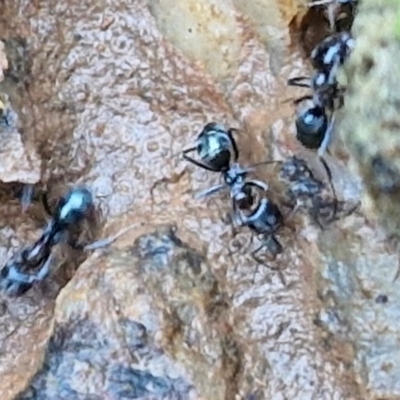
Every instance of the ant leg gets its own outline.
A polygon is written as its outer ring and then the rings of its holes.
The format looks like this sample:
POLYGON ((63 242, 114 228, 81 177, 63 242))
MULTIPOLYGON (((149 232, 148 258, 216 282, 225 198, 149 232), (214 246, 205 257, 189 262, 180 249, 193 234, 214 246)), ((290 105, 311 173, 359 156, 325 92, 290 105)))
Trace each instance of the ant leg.
POLYGON ((245 183, 247 184, 258 188, 266 192, 267 190, 268 192, 268 185, 261 181, 257 180, 249 180, 245 183))
POLYGON ((327 174, 329 183, 334 200, 333 205, 333 213, 332 217, 333 219, 336 217, 338 208, 338 200, 335 188, 333 184, 333 179, 331 171, 326 161, 323 157, 319 158, 327 174))
POLYGON ((53 214, 51 209, 49 205, 48 199, 48 195, 47 192, 42 192, 40 196, 41 201, 44 208, 44 209, 48 215, 48 216, 52 217, 53 214))
POLYGON ((69 238, 67 241, 67 243, 72 249, 80 251, 84 251, 86 246, 80 243, 76 240, 69 238))
POLYGON ((236 225, 238 227, 244 225, 243 219, 241 214, 239 210, 238 209, 237 204, 234 198, 232 198, 232 220, 235 226, 236 225))
POLYGON ((230 128, 228 131, 228 135, 230 139, 234 153, 234 161, 236 162, 238 159, 239 155, 239 151, 235 140, 233 137, 232 133, 240 131, 239 130, 234 128, 230 128))
POLYGON ((268 238, 263 240, 261 245, 251 253, 252 258, 257 262, 257 264, 253 277, 253 283, 255 283, 255 277, 258 271, 258 266, 261 264, 267 267, 273 271, 281 272, 279 267, 273 267, 265 263, 265 261, 261 260, 257 255, 264 247, 268 248, 268 250, 272 256, 272 260, 274 260, 278 254, 282 253, 283 251, 283 247, 273 234, 270 234, 268 238), (270 251, 272 250, 267 247, 270 247, 268 242, 271 240, 275 243, 274 244, 276 247, 275 251, 270 251))
POLYGON ((330 143, 334 126, 335 121, 335 117, 334 115, 332 116, 327 129, 325 133, 324 138, 318 150, 318 156, 321 157, 325 154, 330 143))
POLYGON ((200 198, 208 196, 217 192, 221 190, 225 187, 225 184, 222 184, 215 186, 205 190, 195 195, 195 199, 200 199, 200 198))
POLYGON ((262 260, 255 255, 264 247, 264 243, 262 243, 258 248, 253 251, 252 251, 251 255, 254 260, 255 260, 257 264, 253 275, 252 283, 254 284, 255 282, 255 280, 258 270, 260 264, 264 264, 263 260, 262 260))
POLYGON ((297 200, 296 203, 294 207, 284 216, 284 221, 286 221, 286 222, 292 218, 297 212, 300 207, 300 205, 297 200))
POLYGON ((249 171, 249 172, 255 169, 255 167, 262 166, 260 165, 277 164, 282 164, 285 162, 280 160, 278 161, 265 161, 253 164, 245 169, 249 171))
POLYGON ((201 168, 205 169, 209 171, 215 172, 219 172, 218 170, 211 168, 208 166, 202 163, 187 155, 187 153, 192 151, 196 148, 190 148, 192 149, 188 149, 183 152, 183 158, 187 161, 188 161, 201 168))
POLYGON ((32 201, 33 193, 34 189, 34 185, 32 184, 26 184, 23 186, 21 198, 22 210, 25 213, 30 205, 32 201))
POLYGON ((50 271, 50 266, 53 259, 53 256, 50 254, 48 258, 44 264, 35 276, 34 276, 36 281, 41 281, 45 279, 49 273, 50 271))
POLYGON ((273 254, 273 258, 275 259, 277 255, 282 253, 283 251, 283 247, 282 245, 275 236, 275 235, 271 234, 268 240, 273 242, 273 243, 275 247, 274 251, 271 251, 271 249, 268 250, 273 254))
MULTIPOLYGON (((265 247, 266 247, 268 251, 272 256, 272 257, 271 261, 275 260, 278 254, 279 254, 283 252, 283 248, 281 244, 276 238, 273 234, 269 234, 267 238, 264 237, 260 246, 251 253, 254 260, 255 259, 258 263, 262 264, 265 262, 261 260, 261 259, 257 257, 257 253, 258 253, 265 247), (270 241, 272 241, 275 247, 274 251, 270 249, 270 241)), ((277 268, 272 267, 268 266, 269 268, 273 270, 277 270, 277 268)))
POLYGON ((104 239, 101 239, 92 243, 82 247, 83 250, 86 251, 96 250, 97 249, 106 247, 110 245, 120 237, 127 233, 129 231, 137 227, 137 224, 132 224, 122 229, 117 233, 114 235, 104 239))
POLYGON ((294 105, 297 106, 297 105, 305 100, 313 100, 313 96, 309 95, 304 95, 306 96, 303 96, 293 101, 294 105))
POLYGON ((8 272, 6 278, 8 280, 16 283, 31 284, 33 283, 34 279, 32 279, 32 275, 20 272, 14 264, 8 268, 8 272))
POLYGON ((336 56, 335 61, 329 73, 328 79, 328 83, 329 85, 333 85, 337 83, 337 74, 340 64, 339 58, 337 57, 336 56))
POLYGON ((310 81, 310 78, 305 76, 300 76, 294 78, 288 79, 287 84, 287 85, 292 86, 302 87, 306 88, 310 88, 311 86, 310 82, 308 83, 303 83, 301 82, 306 80, 310 81))

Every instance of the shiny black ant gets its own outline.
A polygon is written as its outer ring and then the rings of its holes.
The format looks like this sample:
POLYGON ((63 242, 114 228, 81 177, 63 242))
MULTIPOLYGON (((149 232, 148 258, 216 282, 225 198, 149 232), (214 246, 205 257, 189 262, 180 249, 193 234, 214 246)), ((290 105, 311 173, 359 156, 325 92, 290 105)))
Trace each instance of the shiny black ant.
POLYGON ((326 38, 314 48, 311 54, 311 60, 316 72, 311 79, 303 76, 294 78, 288 80, 288 84, 292 86, 305 87, 312 90, 312 94, 304 96, 294 101, 296 106, 306 100, 311 102, 303 109, 298 108, 297 115, 295 123, 296 127, 296 137, 303 146, 309 149, 317 151, 320 160, 327 174, 330 186, 336 200, 336 193, 332 181, 332 176, 331 171, 323 157, 327 151, 330 144, 335 123, 335 110, 343 105, 344 88, 339 88, 337 80, 337 70, 345 62, 354 46, 354 40, 349 32, 339 32, 326 38))
POLYGON ((238 210, 250 207, 255 203, 255 190, 267 191, 269 186, 259 180, 247 179, 248 174, 253 171, 255 166, 272 163, 275 162, 262 162, 249 167, 243 167, 237 162, 239 155, 238 147, 232 135, 233 129, 226 130, 224 126, 214 122, 206 124, 196 141, 196 146, 183 151, 183 157, 188 161, 204 169, 215 172, 221 173, 224 183, 209 188, 195 196, 198 199, 215 193, 225 188, 229 189, 232 201, 233 213, 233 218, 236 223, 240 225, 240 220, 238 210), (196 150, 201 162, 187 156, 187 153, 196 150))
POLYGON ((49 274, 52 257, 51 256, 52 248, 66 238, 72 246, 81 248, 72 242, 68 236, 70 228, 84 219, 93 208, 93 198, 90 192, 85 188, 74 188, 64 196, 60 200, 57 205, 54 217, 47 225, 39 239, 32 245, 15 254, 6 264, 0 272, 0 287, 9 294, 21 295, 31 288, 36 281, 41 281, 49 274))
POLYGON ((314 48, 311 54, 312 65, 316 69, 316 73, 310 78, 302 76, 293 78, 288 80, 288 85, 293 86, 303 87, 311 89, 312 94, 301 97, 293 102, 297 106, 307 99, 312 102, 302 110, 298 110, 296 120, 296 135, 298 140, 306 147, 310 149, 318 150, 319 156, 323 156, 327 150, 330 142, 334 123, 334 110, 342 107, 345 88, 339 87, 337 80, 337 72, 339 67, 345 62, 354 46, 354 40, 348 32, 339 32, 326 38, 314 48))
POLYGON ((274 258, 283 251, 283 247, 274 234, 283 226, 284 217, 278 206, 265 196, 268 189, 268 185, 258 180, 247 179, 248 174, 254 170, 256 166, 265 164, 280 163, 282 161, 268 161, 259 163, 249 167, 243 167, 237 162, 239 155, 238 148, 232 134, 233 130, 226 130, 222 125, 215 123, 208 123, 197 138, 196 146, 184 151, 183 154, 185 159, 200 167, 210 171, 222 173, 224 183, 215 186, 197 194, 196 199, 213 194, 225 188, 229 188, 232 201, 233 219, 237 226, 246 226, 261 239, 261 245, 252 252, 252 257, 259 263, 264 263, 256 255, 266 247, 274 258), (196 151, 202 162, 187 156, 187 152, 196 151))

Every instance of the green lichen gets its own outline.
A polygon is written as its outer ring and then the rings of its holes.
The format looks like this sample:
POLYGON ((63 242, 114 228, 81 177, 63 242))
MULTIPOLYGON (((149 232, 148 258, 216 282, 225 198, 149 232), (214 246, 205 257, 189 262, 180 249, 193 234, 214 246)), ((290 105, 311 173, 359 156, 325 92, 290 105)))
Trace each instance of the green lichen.
POLYGON ((395 0, 398 5, 396 16, 395 30, 395 34, 397 39, 400 39, 400 4, 399 0, 395 0))

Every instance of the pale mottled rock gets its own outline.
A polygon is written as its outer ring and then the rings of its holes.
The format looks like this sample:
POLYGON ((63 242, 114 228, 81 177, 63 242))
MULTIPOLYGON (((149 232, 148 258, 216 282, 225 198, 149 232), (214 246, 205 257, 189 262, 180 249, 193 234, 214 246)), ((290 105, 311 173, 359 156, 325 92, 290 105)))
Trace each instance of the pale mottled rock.
POLYGON ((23 142, 23 138, 18 128, 18 116, 15 110, 13 109, 8 95, 4 93, 0 93, 0 181, 5 183, 14 182, 19 182, 29 184, 37 183, 40 179, 41 169, 41 161, 35 149, 23 142))

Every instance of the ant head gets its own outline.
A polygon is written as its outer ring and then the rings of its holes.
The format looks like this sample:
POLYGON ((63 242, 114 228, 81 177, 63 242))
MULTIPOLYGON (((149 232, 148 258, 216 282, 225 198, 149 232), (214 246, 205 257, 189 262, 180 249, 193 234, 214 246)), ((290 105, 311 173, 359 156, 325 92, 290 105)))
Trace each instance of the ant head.
POLYGON ((83 218, 93 209, 93 197, 91 193, 85 188, 74 188, 63 197, 58 204, 55 219, 57 222, 63 225, 72 225, 79 222, 83 218))

